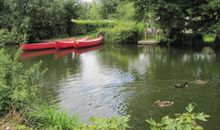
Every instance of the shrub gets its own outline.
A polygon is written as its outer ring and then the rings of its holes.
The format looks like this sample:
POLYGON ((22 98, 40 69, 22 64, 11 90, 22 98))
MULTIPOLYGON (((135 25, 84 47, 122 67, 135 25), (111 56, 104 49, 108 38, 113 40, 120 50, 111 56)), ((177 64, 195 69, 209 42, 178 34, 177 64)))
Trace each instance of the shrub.
POLYGON ((136 27, 135 23, 131 22, 120 22, 112 28, 103 28, 99 29, 98 35, 104 35, 106 40, 111 41, 109 42, 120 43, 136 43, 138 39, 138 29, 136 27))
POLYGON ((143 22, 139 22, 137 25, 137 27, 139 34, 143 33, 145 31, 146 27, 145 23, 143 22))
POLYGON ((151 130, 203 130, 203 127, 199 125, 196 121, 207 121, 206 117, 207 118, 210 117, 210 116, 203 113, 193 113, 194 106, 191 104, 189 104, 186 108, 186 112, 182 114, 175 114, 175 118, 171 118, 168 116, 163 117, 161 121, 162 122, 157 122, 153 119, 152 118, 146 121, 150 124, 151 127, 151 130))
POLYGON ((11 33, 9 30, 5 29, 0 29, 0 42, 1 46, 3 44, 9 44, 16 43, 20 42, 18 41, 18 37, 15 31, 11 31, 11 33))
POLYGON ((29 69, 25 69, 22 65, 21 63, 17 62, 17 59, 12 59, 9 55, 8 56, 2 48, 0 51, 0 114, 5 115, 3 114, 7 114, 10 110, 14 109, 19 111, 20 110, 28 106, 33 102, 35 98, 37 93, 36 89, 39 85, 39 80, 43 73, 40 72, 40 64, 35 65, 29 69))

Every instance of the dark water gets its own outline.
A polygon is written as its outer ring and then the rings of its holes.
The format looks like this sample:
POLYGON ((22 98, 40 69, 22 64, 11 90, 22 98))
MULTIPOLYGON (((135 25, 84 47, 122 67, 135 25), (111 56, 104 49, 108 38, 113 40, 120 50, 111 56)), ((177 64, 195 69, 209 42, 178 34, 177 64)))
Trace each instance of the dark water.
POLYGON ((192 50, 167 48, 163 48, 152 46, 139 47, 135 45, 117 46, 105 45, 87 49, 79 50, 70 50, 58 51, 54 50, 26 53, 22 54, 22 61, 27 67, 41 60, 43 61, 43 66, 48 69, 43 81, 42 96, 46 101, 50 102, 54 101, 58 103, 61 109, 65 110, 70 114, 77 114, 84 122, 91 116, 102 116, 107 117, 115 115, 131 115, 130 125, 132 130, 146 130, 148 126, 145 120, 152 117, 158 120, 165 115, 172 115, 176 112, 182 113, 189 103, 197 103, 195 112, 204 112, 212 116, 208 122, 201 124, 208 130, 220 130, 220 51, 215 51, 210 48, 205 48, 197 50, 192 50), (167 108, 159 108, 153 104, 157 99, 174 101, 174 105, 167 108), (173 87, 176 83, 188 82, 190 87, 186 89, 177 89, 173 87), (199 86, 192 82, 198 79, 208 80, 207 85, 199 86))

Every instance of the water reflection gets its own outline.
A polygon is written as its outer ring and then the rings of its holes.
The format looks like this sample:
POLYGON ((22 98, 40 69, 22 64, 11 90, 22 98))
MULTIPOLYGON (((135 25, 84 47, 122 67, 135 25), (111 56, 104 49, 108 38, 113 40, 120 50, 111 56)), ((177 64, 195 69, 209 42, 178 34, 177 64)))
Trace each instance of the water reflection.
POLYGON ((51 49, 47 50, 43 50, 35 51, 30 51, 22 52, 20 58, 21 56, 21 60, 25 60, 29 58, 41 56, 53 54, 56 52, 56 49, 51 49))
POLYGON ((60 102, 60 107, 67 109, 71 113, 78 113, 81 118, 82 116, 85 121, 88 117, 97 115, 102 116, 110 116, 113 114, 118 114, 114 110, 114 106, 118 103, 113 100, 114 94, 121 90, 119 86, 129 83, 134 80, 131 74, 121 71, 117 69, 113 69, 103 66, 100 62, 97 56, 96 52, 92 53, 80 55, 80 66, 78 66, 80 70, 80 74, 75 77, 70 76, 66 79, 59 83, 62 85, 65 84, 65 86, 61 87, 59 96, 60 102), (102 111, 102 113, 99 112, 102 111))
POLYGON ((200 50, 190 50, 167 48, 163 48, 152 46, 146 46, 140 47, 134 46, 121 46, 108 44, 104 46, 81 51, 74 50, 65 50, 53 53, 57 60, 54 60, 54 55, 42 55, 38 57, 32 57, 22 62, 28 67, 42 59, 44 67, 49 69, 44 78, 44 87, 41 89, 43 98, 49 102, 55 100, 59 104, 60 108, 66 110, 69 114, 73 114, 77 113, 84 122, 91 116, 103 116, 107 117, 117 114, 123 115, 128 114, 132 115, 130 123, 131 129, 138 130, 142 130, 147 129, 146 119, 152 117, 158 119, 165 115, 184 111, 184 107, 190 103, 196 103, 197 107, 196 111, 203 111, 211 115, 209 122, 205 124, 205 129, 217 130, 220 126, 218 120, 220 120, 220 57, 220 52, 207 47, 200 50), (174 105, 168 108, 162 109, 154 106, 153 102, 159 99, 174 101, 174 105), (188 81, 190 88, 182 90, 173 88, 176 83, 180 83, 188 81), (208 84, 202 86, 198 86, 192 82, 198 79, 208 80, 208 84))

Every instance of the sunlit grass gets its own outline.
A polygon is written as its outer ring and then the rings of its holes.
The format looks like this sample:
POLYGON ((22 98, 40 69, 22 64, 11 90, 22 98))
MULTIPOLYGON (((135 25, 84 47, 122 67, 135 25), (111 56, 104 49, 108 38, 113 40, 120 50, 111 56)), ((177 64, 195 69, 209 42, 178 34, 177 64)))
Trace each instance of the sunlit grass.
POLYGON ((58 108, 54 106, 38 106, 31 109, 30 109, 31 111, 26 112, 27 118, 31 124, 34 128, 45 129, 49 129, 47 128, 53 129, 66 130, 71 129, 75 129, 78 127, 79 123, 78 118, 75 116, 69 116, 67 113, 60 110, 58 110, 58 108))

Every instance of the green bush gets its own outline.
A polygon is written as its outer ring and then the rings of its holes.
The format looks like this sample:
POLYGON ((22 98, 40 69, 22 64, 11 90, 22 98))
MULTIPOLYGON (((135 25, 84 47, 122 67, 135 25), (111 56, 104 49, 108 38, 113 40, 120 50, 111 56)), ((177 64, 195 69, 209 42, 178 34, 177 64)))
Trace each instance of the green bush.
POLYGON ((17 34, 14 30, 10 31, 6 29, 0 29, 0 45, 5 44, 10 44, 19 43, 19 39, 17 34))
POLYGON ((152 118, 146 121, 150 124, 151 127, 151 130, 203 130, 203 127, 198 124, 197 121, 207 121, 207 118, 210 117, 210 116, 203 113, 193 113, 194 106, 191 104, 186 107, 186 112, 182 114, 175 114, 175 118, 171 118, 168 116, 163 117, 161 121, 162 122, 157 122, 153 119, 152 118))
POLYGON ((112 28, 103 28, 99 29, 98 35, 102 35, 105 36, 105 39, 111 42, 116 43, 137 43, 138 37, 138 30, 135 24, 136 23, 130 22, 120 22, 112 28))
POLYGON ((2 115, 6 114, 13 109, 17 110, 18 111, 27 107, 34 101, 37 93, 36 88, 39 87, 39 80, 43 73, 40 72, 40 64, 37 64, 32 67, 28 69, 24 68, 21 63, 17 62, 17 58, 13 59, 8 55, 7 55, 3 49, 1 49, 0 52, 0 114, 2 115))
POLYGON ((146 30, 146 26, 144 22, 139 22, 137 25, 137 28, 140 35, 142 33, 146 30))

